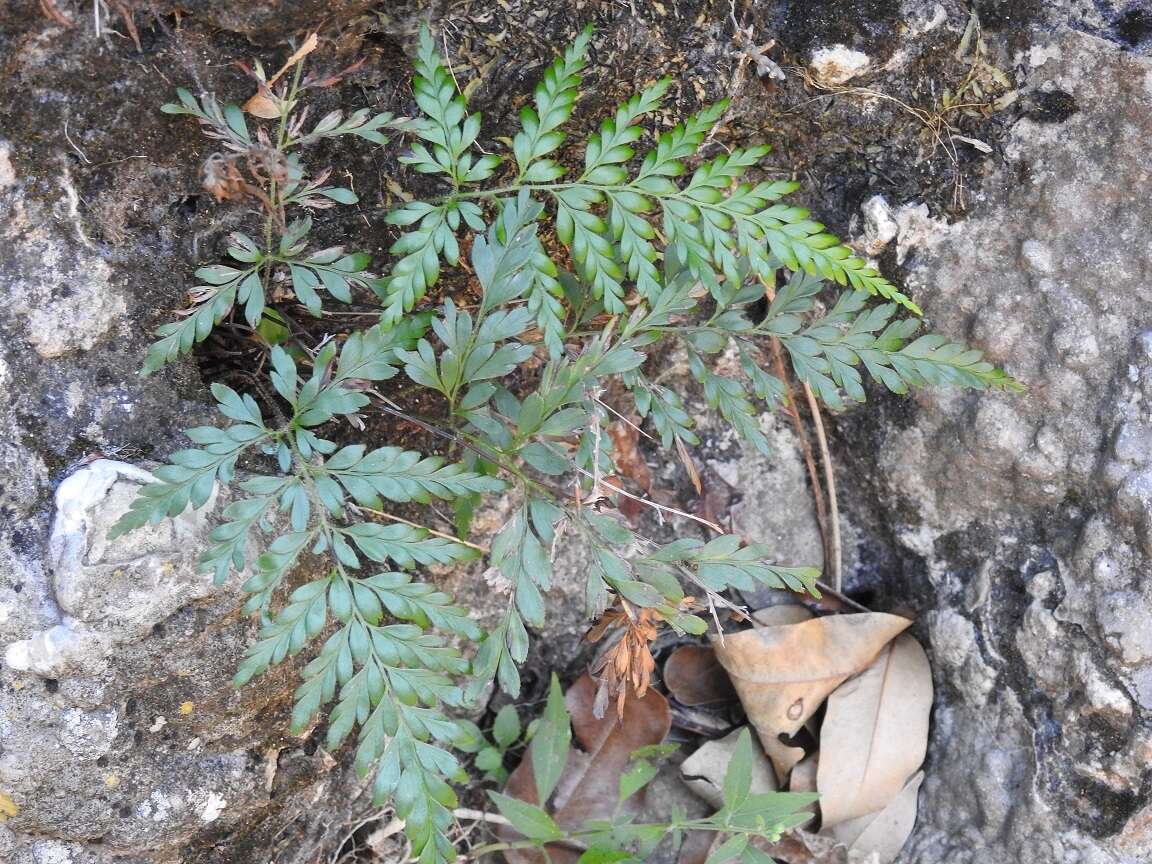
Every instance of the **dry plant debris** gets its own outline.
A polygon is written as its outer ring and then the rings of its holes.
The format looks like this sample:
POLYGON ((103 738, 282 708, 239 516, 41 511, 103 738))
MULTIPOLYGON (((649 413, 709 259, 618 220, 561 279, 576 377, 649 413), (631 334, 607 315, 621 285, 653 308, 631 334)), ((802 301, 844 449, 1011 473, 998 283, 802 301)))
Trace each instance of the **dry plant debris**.
POLYGON ((879 810, 896 797, 924 759, 928 733, 928 720, 933 694, 930 668, 922 646, 907 633, 888 644, 867 670, 842 685, 828 698, 826 715, 821 728, 820 747, 821 758, 816 785, 821 792, 821 810, 826 828, 879 810))
MULTIPOLYGON (((680 680, 692 674, 708 677, 715 661, 727 668, 752 726, 757 731, 766 754, 763 766, 773 765, 772 788, 818 793, 819 836, 798 830, 777 842, 759 847, 779 860, 799 864, 866 862, 885 864, 894 860, 914 827, 933 693, 931 670, 922 646, 904 630, 912 623, 898 616, 874 613, 805 619, 810 613, 797 606, 778 606, 752 613, 756 628, 712 640, 716 659, 705 656, 710 649, 695 647, 691 654, 674 653, 676 689, 690 694, 694 688, 716 685, 680 680), (792 746, 796 735, 812 735, 812 747, 792 746), (815 718, 822 703, 828 707, 818 725, 815 718)), ((734 732, 723 740, 707 742, 680 767, 687 786, 711 804, 731 767, 734 732)))
POLYGON ((683 705, 691 707, 732 703, 738 698, 735 690, 716 657, 715 652, 706 646, 685 645, 676 649, 667 659, 663 672, 665 685, 673 697, 683 705))
POLYGON ((761 627, 712 639, 719 660, 728 673, 781 782, 805 755, 804 749, 786 744, 782 738, 792 738, 840 684, 866 668, 890 640, 909 626, 910 620, 885 613, 863 613, 856 615, 830 616, 790 625, 761 627))
MULTIPOLYGON (((617 795, 621 780, 636 750, 661 743, 670 729, 671 717, 667 701, 660 693, 650 689, 643 697, 626 699, 622 717, 611 712, 598 719, 593 713, 598 689, 592 678, 586 675, 576 681, 565 695, 565 704, 571 717, 573 734, 581 750, 571 749, 549 800, 540 803, 537 793, 538 763, 545 759, 539 739, 534 739, 504 790, 506 795, 533 804, 543 804, 560 828, 575 829, 590 820, 611 818, 618 812, 617 795)), ((505 850, 504 855, 510 864, 539 864, 550 858, 551 864, 572 864, 579 859, 582 850, 556 844, 546 846, 548 857, 538 848, 505 850)), ((625 807, 636 808, 643 804, 644 793, 642 789, 624 801, 625 807)), ((505 827, 497 830, 496 835, 504 840, 520 839, 513 830, 505 827)))

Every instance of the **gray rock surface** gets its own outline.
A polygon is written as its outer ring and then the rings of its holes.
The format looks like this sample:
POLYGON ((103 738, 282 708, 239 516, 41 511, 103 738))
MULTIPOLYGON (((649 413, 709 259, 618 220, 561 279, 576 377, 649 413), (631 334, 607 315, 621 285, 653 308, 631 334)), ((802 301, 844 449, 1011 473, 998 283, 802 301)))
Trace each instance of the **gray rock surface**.
POLYGON ((911 256, 908 282, 938 328, 970 335, 1030 387, 1025 396, 920 395, 912 421, 885 439, 878 464, 898 541, 910 556, 903 584, 920 605, 940 690, 918 828, 903 859, 920 864, 987 861, 1144 862, 1152 852, 1148 799, 1152 729, 1148 688, 1152 649, 1150 561, 1152 341, 1147 197, 1139 194, 1152 175, 1146 144, 1152 137, 1152 63, 1097 38, 1061 29, 1036 38, 1028 56, 1023 94, 1061 92, 1073 98, 1077 111, 1059 123, 1019 118, 1003 142, 1003 163, 972 204, 971 215, 911 256))
MULTIPOLYGON (((907 117, 888 122, 874 105, 816 100, 791 76, 777 93, 748 81, 729 122, 732 136, 772 137, 782 172, 806 171, 813 205, 840 231, 865 202, 863 246, 904 277, 938 329, 979 343, 1031 387, 1027 396, 919 395, 910 403, 885 397, 834 422, 849 588, 875 608, 912 608, 934 664, 938 695, 918 826, 902 859, 909 864, 997 861, 1135 864, 1152 858, 1152 582, 1152 310, 1148 238, 1152 80, 1139 4, 986 2, 976 3, 995 61, 1021 85, 1019 101, 981 127, 994 152, 968 159, 969 212, 949 212, 953 176, 907 117)), ((200 373, 193 361, 146 380, 136 376, 148 329, 181 305, 188 274, 239 212, 200 207, 197 169, 203 142, 154 110, 182 82, 243 98, 248 84, 229 77, 227 62, 318 20, 326 4, 293 3, 291 21, 276 4, 188 3, 190 18, 142 25, 143 57, 109 32, 97 40, 86 21, 69 31, 42 21, 35 4, 0 3, 0 294, 0 649, 0 791, 19 811, 0 826, 0 861, 16 864, 310 864, 335 854, 369 804, 345 764, 284 733, 296 671, 287 667, 238 692, 227 681, 254 632, 229 591, 213 589, 191 566, 192 549, 209 525, 198 516, 107 546, 102 534, 141 476, 114 463, 146 464, 180 446, 179 430, 209 417, 200 373)), ((968 18, 960 2, 754 4, 757 36, 776 36, 797 63, 835 44, 867 55, 873 65, 852 84, 924 87, 905 97, 927 99, 968 18)), ((699 456, 708 502, 744 534, 776 543, 786 564, 817 561, 821 548, 790 426, 779 417, 764 420, 780 458, 738 454, 721 422, 706 424, 699 456)), ((669 1, 632 18, 626 3, 602 14, 604 75, 592 78, 593 98, 610 101, 613 83, 667 71, 711 98, 725 94, 733 61, 722 9, 669 1)), ((569 5, 537 3, 453 18, 453 44, 503 52, 476 98, 498 119, 557 40, 574 30, 569 5), (486 36, 505 13, 532 27, 495 50, 486 36)), ((416 4, 400 4, 385 32, 348 28, 351 49, 371 55, 373 105, 404 109, 401 49, 416 4)), ((553 632, 544 634, 538 679, 580 652, 581 550, 566 547, 553 632)), ((495 613, 502 599, 471 571, 439 575, 482 616, 495 613)), ((358 189, 373 190, 394 166, 391 155, 351 156, 358 189)), ((377 253, 389 240, 377 225, 361 237, 377 253)), ((666 486, 683 473, 673 465, 652 466, 666 486)), ((340 3, 341 23, 368 5, 340 3)))

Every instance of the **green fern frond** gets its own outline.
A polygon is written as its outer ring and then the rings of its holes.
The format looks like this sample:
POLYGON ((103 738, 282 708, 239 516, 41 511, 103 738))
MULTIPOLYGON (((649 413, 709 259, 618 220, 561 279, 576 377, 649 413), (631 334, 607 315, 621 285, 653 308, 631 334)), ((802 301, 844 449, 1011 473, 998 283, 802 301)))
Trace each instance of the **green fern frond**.
MULTIPOLYGON (((664 78, 625 100, 584 144, 581 168, 559 156, 593 36, 585 29, 546 70, 511 142, 506 186, 487 185, 503 162, 479 147, 480 125, 425 27, 421 32, 412 91, 421 115, 410 121, 364 111, 328 114, 306 133, 292 88, 285 89, 276 179, 254 177, 267 218, 261 242, 239 232, 229 238, 228 263, 202 267, 187 318, 162 327, 144 365, 151 372, 188 351, 236 309, 266 339, 280 317, 271 285, 287 284, 313 316, 369 287, 383 302, 377 325, 311 345, 271 346, 266 355, 270 425, 253 398, 217 384, 212 391, 231 426, 188 430, 194 447, 175 452, 112 530, 112 536, 208 504, 219 485, 230 495, 199 563, 219 583, 239 573, 247 612, 260 615, 260 632, 236 674, 239 684, 308 651, 292 714, 292 729, 301 733, 328 709, 328 749, 356 736, 355 768, 372 779, 376 801, 391 797, 419 862, 441 864, 457 857, 450 836, 459 763, 449 750, 468 736, 450 712, 482 694, 492 681, 516 696, 533 629, 545 623, 559 532, 574 531, 590 551, 584 602, 593 618, 618 600, 681 632, 701 634, 710 624, 691 598, 767 586, 817 595, 817 570, 769 564, 769 548, 729 536, 656 545, 600 507, 622 489, 604 478, 621 474, 606 427, 629 418, 628 393, 650 440, 680 451, 699 443, 689 395, 672 389, 659 366, 686 357, 693 392, 747 443, 767 452, 761 413, 787 404, 790 372, 835 410, 866 397, 865 374, 894 392, 925 386, 1015 390, 1021 386, 974 350, 936 334, 920 335, 915 304, 787 198, 798 184, 755 175, 769 148, 752 146, 702 153, 729 106, 722 101, 646 138, 646 122, 671 87, 664 78), (372 277, 368 255, 310 244, 311 220, 297 209, 355 202, 355 193, 307 175, 295 148, 341 134, 381 143, 386 131, 406 131, 412 146, 400 161, 444 190, 438 198, 409 201, 386 216, 398 231, 383 278, 372 277), (385 512, 385 504, 449 502, 462 538, 483 495, 506 492, 518 503, 491 545, 489 580, 508 600, 498 623, 486 634, 453 599, 408 571, 475 560, 481 547, 385 512), (447 456, 349 438, 374 401, 436 435, 447 456), (402 373, 428 398, 414 403, 441 416, 408 415, 373 387, 402 373), (445 266, 460 266, 464 248, 474 278, 458 296, 428 299, 445 266), (549 218, 566 253, 554 257, 549 218), (320 565, 299 585, 303 562, 320 565)), ((733 834, 712 857, 747 855, 747 838, 800 823, 804 796, 753 796, 739 775, 725 787, 726 808, 696 827, 733 834)), ((237 108, 182 91, 166 112, 191 115, 235 158, 271 139, 237 108)), ((497 796, 495 803, 519 831, 562 831, 540 807, 497 796)), ((650 851, 667 830, 662 826, 615 825, 599 839, 650 851)), ((542 736, 565 744, 560 690, 553 688, 542 736)), ((536 778, 550 789, 564 760, 536 778)))
POLYGON ((520 113, 521 130, 513 139, 512 149, 518 168, 517 182, 546 182, 559 179, 566 170, 554 160, 544 158, 558 149, 567 136, 559 129, 570 118, 576 100, 589 45, 593 31, 590 25, 573 41, 548 69, 535 89, 533 106, 525 106, 520 113))

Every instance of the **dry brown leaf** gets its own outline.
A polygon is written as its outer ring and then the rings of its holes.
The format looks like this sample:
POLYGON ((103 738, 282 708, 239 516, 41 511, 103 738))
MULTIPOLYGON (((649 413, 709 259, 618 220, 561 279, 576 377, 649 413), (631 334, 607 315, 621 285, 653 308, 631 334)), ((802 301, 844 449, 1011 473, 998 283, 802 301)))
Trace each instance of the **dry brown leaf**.
POLYGON ((263 119, 278 119, 281 114, 279 104, 275 99, 265 94, 263 90, 260 90, 246 101, 243 106, 243 110, 250 115, 263 119))
POLYGON ((318 37, 316 33, 312 33, 305 40, 299 49, 292 54, 276 74, 258 89, 257 93, 248 99, 243 106, 243 110, 250 115, 265 119, 278 119, 281 115, 281 107, 278 101, 271 95, 271 88, 287 71, 305 58, 317 48, 318 42, 318 37))
POLYGON ((896 859, 912 831, 916 820, 919 789, 925 775, 921 770, 915 774, 893 800, 882 811, 843 822, 829 829, 827 833, 838 841, 848 846, 851 852, 877 856, 878 864, 889 864, 896 859))
MULTIPOLYGON (((612 713, 598 720, 593 714, 597 685, 589 675, 583 675, 565 693, 565 703, 571 717, 575 744, 582 749, 571 749, 564 772, 546 808, 560 827, 574 828, 591 819, 610 819, 621 810, 629 812, 643 805, 644 789, 633 795, 622 805, 618 804, 619 781, 629 762, 632 752, 638 748, 661 743, 670 729, 671 718, 667 700, 657 691, 649 690, 643 698, 631 698, 626 701, 622 720, 612 713)), ((532 746, 509 779, 503 793, 539 805, 532 764, 532 746)), ((518 849, 503 852, 508 864, 545 864, 546 859, 539 849, 518 849)), ((580 858, 579 848, 552 844, 547 847, 552 864, 572 864, 580 858)), ((496 835, 505 841, 514 841, 520 837, 508 826, 497 826, 496 835)))
POLYGON ((820 755, 818 751, 805 756, 793 769, 789 781, 789 791, 794 792, 813 793, 817 791, 817 774, 820 755))
POLYGON ((615 421, 606 428, 613 443, 613 460, 622 475, 630 479, 645 493, 651 491, 652 477, 650 469, 639 450, 638 444, 640 432, 637 426, 632 423, 621 421, 615 421))
POLYGON ((804 606, 797 603, 784 603, 763 608, 751 613, 751 617, 755 624, 763 627, 784 625, 800 623, 815 618, 814 613, 804 606))
POLYGON ((318 34, 314 32, 309 34, 299 48, 288 58, 280 69, 268 82, 269 87, 274 84, 290 69, 305 58, 317 48, 318 44, 318 34))
POLYGON ((608 646, 590 668, 598 686, 593 712, 597 718, 603 717, 609 702, 615 699, 618 716, 623 720, 625 702, 632 691, 641 699, 648 690, 656 665, 649 646, 658 636, 658 613, 652 609, 633 606, 620 597, 617 606, 605 611, 586 636, 587 640, 596 643, 607 636, 608 646))
POLYGON ((703 488, 701 478, 698 470, 686 446, 681 439, 677 438, 675 442, 677 453, 682 463, 697 494, 698 495, 702 494, 703 488))
POLYGON ((849 850, 833 838, 817 835, 798 828, 786 833, 779 841, 771 842, 763 838, 753 838, 752 845, 768 854, 779 864, 851 864, 855 864, 849 856, 849 850))
POLYGON ((715 651, 709 646, 685 645, 676 649, 666 661, 663 674, 665 684, 672 695, 683 705, 694 706, 722 704, 736 701, 738 697, 731 681, 716 657, 715 651))
MULTIPOLYGON (((720 808, 724 804, 722 788, 725 776, 734 754, 742 727, 722 739, 704 742, 680 767, 681 775, 685 783, 693 792, 713 806, 720 808)), ((753 747, 753 755, 751 793, 758 794, 777 791, 778 786, 772 766, 759 747, 753 747)))
POLYGON ((900 793, 909 777, 922 765, 927 745, 929 716, 933 694, 931 670, 922 646, 910 635, 905 633, 884 648, 863 673, 839 687, 829 698, 820 736, 820 762, 817 784, 825 828, 882 810, 900 793))
POLYGON ((730 675, 742 703, 782 784, 795 764, 805 755, 804 749, 782 742, 780 736, 793 737, 835 688, 851 676, 866 668, 888 642, 910 625, 909 619, 883 613, 865 613, 850 615, 827 616, 795 624, 763 627, 711 639, 718 658, 730 675))

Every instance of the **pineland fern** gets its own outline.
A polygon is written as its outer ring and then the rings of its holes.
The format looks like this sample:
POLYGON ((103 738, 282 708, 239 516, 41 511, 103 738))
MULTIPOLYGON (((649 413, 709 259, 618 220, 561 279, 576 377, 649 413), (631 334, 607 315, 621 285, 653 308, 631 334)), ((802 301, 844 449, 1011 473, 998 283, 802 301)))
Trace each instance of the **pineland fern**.
MULTIPOLYGON (((333 112, 309 127, 303 93, 336 80, 295 75, 276 87, 256 72, 262 94, 280 115, 252 132, 241 109, 183 91, 166 112, 193 116, 224 149, 206 164, 206 181, 217 198, 256 201, 265 215, 258 238, 234 233, 226 250, 233 263, 202 266, 187 315, 161 327, 144 369, 151 373, 186 353, 236 310, 267 343, 272 405, 218 383, 211 390, 229 426, 188 429, 194 447, 173 453, 113 530, 114 535, 206 504, 219 483, 234 490, 200 563, 219 582, 244 573, 245 611, 260 614, 262 630, 236 675, 238 685, 308 648, 291 727, 303 732, 328 705, 327 746, 334 749, 355 732, 357 770, 373 774, 376 799, 391 798, 421 862, 454 860, 450 831, 460 764, 450 750, 467 736, 447 710, 467 705, 492 681, 516 696, 532 628, 544 625, 557 534, 564 528, 595 552, 587 583, 587 612, 593 619, 614 603, 682 632, 702 634, 723 591, 766 585, 816 594, 816 570, 765 564, 773 550, 729 536, 656 545, 598 507, 618 490, 604 479, 616 471, 603 439, 608 417, 601 397, 616 380, 666 448, 698 444, 683 396, 651 377, 647 361, 665 346, 683 351, 706 402, 755 448, 768 451, 757 417, 787 399, 786 385, 768 368, 766 346, 778 339, 795 375, 833 409, 865 398, 864 374, 897 394, 922 385, 1011 390, 1020 386, 972 349, 921 329, 914 303, 798 207, 783 203, 795 182, 747 179, 768 149, 752 146, 701 159, 698 152, 727 105, 719 102, 656 134, 640 154, 645 122, 671 86, 664 78, 624 102, 584 144, 582 166, 560 156, 592 35, 586 29, 547 70, 521 115, 509 158, 480 151, 480 115, 471 113, 426 30, 421 33, 413 89, 419 117, 333 112), (441 185, 440 195, 406 203, 386 217, 400 232, 385 276, 373 276, 368 254, 313 248, 308 210, 356 201, 353 191, 326 185, 327 171, 310 177, 299 154, 312 142, 350 134, 390 148, 407 135, 403 163, 441 185), (508 586, 506 611, 487 634, 447 595, 412 575, 420 565, 464 563, 478 554, 471 544, 403 522, 377 521, 385 503, 453 501, 461 535, 485 494, 511 494, 517 505, 492 544, 489 562, 508 586), (380 300, 381 318, 366 329, 310 347, 286 340, 280 285, 313 315, 370 290, 380 300), (335 439, 355 438, 357 415, 374 411, 400 414, 445 440, 452 460, 374 442, 339 445, 335 439), (442 416, 413 417, 381 395, 375 385, 401 374, 442 399, 442 416), (474 304, 432 294, 444 267, 461 265, 461 234, 470 235, 470 263, 481 298, 474 304), (328 561, 320 577, 291 588, 288 579, 305 553, 328 561), (817 298, 830 284, 845 287, 827 312, 817 298), (719 354, 738 359, 741 376, 716 371, 719 354), (567 250, 559 259, 545 251, 550 234, 567 250), (772 287, 766 312, 753 312, 772 287), (252 558, 255 536, 265 551, 252 558)), ((761 833, 772 834, 792 818, 783 811, 761 833)))

